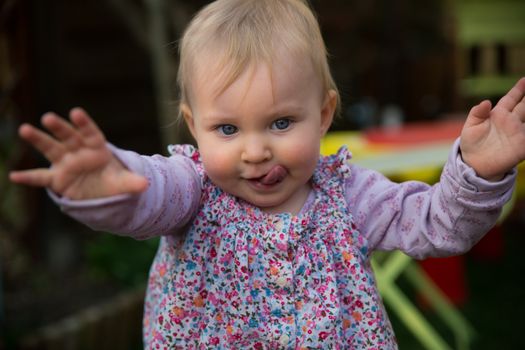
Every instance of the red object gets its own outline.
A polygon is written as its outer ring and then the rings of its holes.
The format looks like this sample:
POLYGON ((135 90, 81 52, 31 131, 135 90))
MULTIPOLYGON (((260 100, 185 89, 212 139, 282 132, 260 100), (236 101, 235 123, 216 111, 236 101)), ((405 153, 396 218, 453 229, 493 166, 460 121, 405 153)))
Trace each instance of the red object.
POLYGON ((365 131, 365 138, 372 144, 387 144, 399 146, 414 146, 421 144, 443 141, 450 141, 456 139, 460 134, 463 126, 464 120, 452 120, 442 120, 434 122, 417 122, 404 124, 399 128, 375 128, 365 131))
MULTIPOLYGON (((427 274, 449 299, 455 305, 459 306, 464 304, 468 297, 468 290, 466 280, 466 274, 464 262, 465 256, 458 256, 446 258, 431 258, 420 262, 420 266, 424 269, 427 274)), ((501 225, 496 225, 475 245, 469 253, 477 258, 485 260, 497 260, 503 257, 504 251, 504 242, 501 225)), ((422 304, 426 306, 427 302, 421 299, 422 304)))
POLYGON ((463 305, 467 299, 467 288, 465 274, 464 256, 454 256, 456 257, 440 258, 431 258, 420 262, 421 266, 433 281, 438 286, 454 305, 463 305))
POLYGON ((477 258, 485 260, 498 260, 503 257, 504 253, 504 242, 501 225, 496 225, 473 247, 469 254, 470 254, 477 258))

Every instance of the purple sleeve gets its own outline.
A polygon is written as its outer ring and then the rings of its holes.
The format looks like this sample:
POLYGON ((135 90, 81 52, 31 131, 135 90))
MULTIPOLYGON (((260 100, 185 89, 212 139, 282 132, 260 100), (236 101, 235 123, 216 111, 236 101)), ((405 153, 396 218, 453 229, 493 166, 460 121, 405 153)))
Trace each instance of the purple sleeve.
POLYGON ((361 233, 367 237, 371 250, 391 250, 398 249, 415 258, 455 255, 468 251, 495 223, 503 206, 511 197, 516 175, 515 168, 499 182, 489 182, 477 176, 474 170, 463 162, 459 153, 459 140, 457 140, 442 171, 440 182, 432 186, 420 182, 410 181, 398 184, 392 182, 379 173, 352 165, 352 174, 346 184, 346 198, 355 222, 361 233))
POLYGON ((149 183, 147 190, 139 195, 120 195, 104 198, 85 200, 74 200, 58 197, 52 193, 49 194, 65 213, 95 230, 101 230, 132 237, 136 239, 145 239, 155 236, 173 234, 180 228, 187 224, 194 214, 199 204, 201 192, 200 179, 191 160, 185 157, 176 155, 168 157, 158 155, 150 156, 142 156, 134 152, 121 150, 109 144, 114 155, 130 170, 147 178, 149 183))

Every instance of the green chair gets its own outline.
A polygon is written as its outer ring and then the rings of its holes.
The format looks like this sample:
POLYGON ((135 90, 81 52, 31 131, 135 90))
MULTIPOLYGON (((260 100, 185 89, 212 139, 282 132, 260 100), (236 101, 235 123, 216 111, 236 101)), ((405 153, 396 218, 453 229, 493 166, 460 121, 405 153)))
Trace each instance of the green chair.
POLYGON ((372 266, 374 270, 379 290, 385 303, 427 350, 446 350, 453 349, 464 350, 469 349, 471 342, 475 336, 475 331, 470 324, 447 298, 447 297, 414 260, 400 251, 386 253, 382 252, 375 253, 372 259, 372 266), (400 287, 395 282, 402 274, 415 290, 422 295, 454 336, 456 345, 452 348, 428 321, 400 287))

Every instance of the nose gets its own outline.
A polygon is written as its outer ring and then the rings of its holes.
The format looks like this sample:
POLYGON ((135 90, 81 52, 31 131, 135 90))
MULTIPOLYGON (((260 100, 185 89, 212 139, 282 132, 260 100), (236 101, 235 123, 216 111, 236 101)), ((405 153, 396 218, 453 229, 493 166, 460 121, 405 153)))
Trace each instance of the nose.
POLYGON ((271 159, 271 151, 267 141, 263 137, 257 136, 250 136, 246 138, 244 143, 241 158, 242 161, 248 163, 260 163, 271 159))

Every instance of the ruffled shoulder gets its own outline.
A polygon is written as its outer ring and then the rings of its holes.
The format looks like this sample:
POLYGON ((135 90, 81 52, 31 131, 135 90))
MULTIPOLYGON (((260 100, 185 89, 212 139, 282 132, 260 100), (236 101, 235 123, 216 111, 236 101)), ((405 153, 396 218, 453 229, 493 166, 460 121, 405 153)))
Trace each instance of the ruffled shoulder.
POLYGON ((172 144, 167 147, 170 155, 180 155, 191 159, 194 163, 202 179, 205 175, 204 169, 200 155, 198 149, 192 145, 188 144, 172 144))
POLYGON ((346 146, 342 146, 337 153, 329 156, 321 156, 319 160, 318 164, 313 176, 314 182, 320 183, 324 183, 335 177, 342 180, 346 179, 351 176, 351 172, 350 167, 348 162, 352 157, 351 153, 346 146))
POLYGON ((192 160, 196 161, 200 161, 200 154, 196 147, 192 145, 188 144, 170 144, 172 145, 168 145, 168 152, 172 155, 182 155, 192 159, 192 160))

